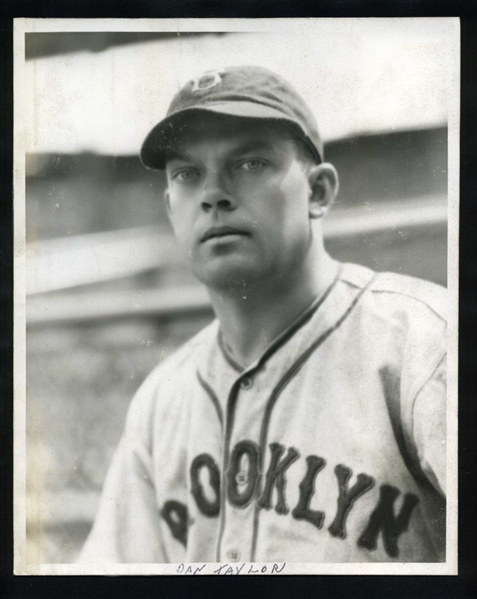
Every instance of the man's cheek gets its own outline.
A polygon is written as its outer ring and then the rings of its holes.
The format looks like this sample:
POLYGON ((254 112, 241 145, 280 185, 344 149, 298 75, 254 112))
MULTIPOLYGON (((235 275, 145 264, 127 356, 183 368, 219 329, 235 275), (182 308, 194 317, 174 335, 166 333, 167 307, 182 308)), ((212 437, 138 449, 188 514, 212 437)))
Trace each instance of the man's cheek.
POLYGON ((178 249, 183 254, 186 259, 190 260, 192 255, 193 247, 192 241, 190 237, 190 233, 189 236, 185 227, 177 220, 174 221, 176 222, 172 222, 172 226, 178 249))

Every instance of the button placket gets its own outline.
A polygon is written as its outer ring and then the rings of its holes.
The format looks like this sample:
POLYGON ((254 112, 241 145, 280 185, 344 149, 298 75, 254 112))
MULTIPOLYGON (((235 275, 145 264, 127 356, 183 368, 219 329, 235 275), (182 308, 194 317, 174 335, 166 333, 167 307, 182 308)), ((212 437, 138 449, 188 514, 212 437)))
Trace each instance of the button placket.
MULTIPOLYGON (((225 523, 221 537, 219 548, 219 561, 224 558, 231 563, 243 560, 250 556, 250 549, 252 545, 253 525, 253 502, 248 502, 246 506, 239 506, 229 502, 226 493, 224 497, 223 515, 225 523)), ((238 410, 240 415, 234 418, 234 429, 231 433, 228 441, 229 458, 236 444, 249 437, 257 439, 257 431, 251 429, 248 422, 247 409, 248 402, 253 400, 255 395, 258 390, 254 375, 257 374, 253 370, 252 373, 244 373, 236 379, 232 391, 236 394, 233 405, 233 411, 238 410), (250 391, 253 387, 254 391, 250 391)), ((239 495, 247 491, 247 487, 250 483, 250 474, 245 464, 239 464, 231 483, 236 486, 239 495)), ((226 468, 231 464, 223 465, 226 468)), ((254 420, 252 427, 256 425, 254 420)), ((227 489, 226 484, 222 488, 227 489)))

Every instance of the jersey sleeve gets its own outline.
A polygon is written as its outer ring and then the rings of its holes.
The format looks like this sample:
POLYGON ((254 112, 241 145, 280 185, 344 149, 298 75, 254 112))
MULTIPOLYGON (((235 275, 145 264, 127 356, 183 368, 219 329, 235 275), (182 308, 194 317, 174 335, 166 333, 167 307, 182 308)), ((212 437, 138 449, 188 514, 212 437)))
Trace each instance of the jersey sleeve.
POLYGON ((447 396, 446 355, 440 361, 433 373, 417 394, 413 408, 413 437, 421 469, 432 484, 443 496, 446 492, 446 416, 447 396))
POLYGON ((92 530, 84 546, 79 559, 80 563, 154 563, 167 561, 161 544, 159 518, 155 493, 151 449, 151 428, 154 394, 147 380, 133 400, 129 410, 124 431, 108 472, 103 489, 100 504, 92 530))

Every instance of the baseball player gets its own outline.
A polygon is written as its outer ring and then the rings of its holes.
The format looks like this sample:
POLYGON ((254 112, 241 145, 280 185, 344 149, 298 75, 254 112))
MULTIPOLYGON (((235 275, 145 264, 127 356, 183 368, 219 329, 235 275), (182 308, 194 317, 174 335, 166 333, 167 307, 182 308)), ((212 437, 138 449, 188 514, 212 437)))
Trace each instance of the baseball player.
POLYGON ((436 562, 445 560, 446 327, 444 289, 425 281, 390 273, 376 273, 362 266, 338 263, 324 251, 323 220, 339 189, 336 169, 324 160, 323 146, 313 114, 293 88, 280 77, 262 67, 233 67, 206 73, 187 83, 173 99, 166 117, 150 131, 141 149, 141 159, 147 168, 167 171, 165 200, 174 232, 198 279, 207 287, 217 319, 160 365, 148 377, 133 400, 121 440, 107 476, 97 517, 80 559, 85 562, 436 562))

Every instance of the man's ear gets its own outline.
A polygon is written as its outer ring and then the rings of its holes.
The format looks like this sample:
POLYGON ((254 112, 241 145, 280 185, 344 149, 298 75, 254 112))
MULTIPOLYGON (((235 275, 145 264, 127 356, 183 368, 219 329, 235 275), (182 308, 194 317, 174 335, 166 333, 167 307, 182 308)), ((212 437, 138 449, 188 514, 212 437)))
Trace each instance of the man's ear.
POLYGON ((329 210, 337 195, 339 187, 339 181, 337 172, 334 166, 329 163, 322 163, 311 168, 308 177, 310 189, 309 212, 309 216, 314 219, 323 217, 329 210))

